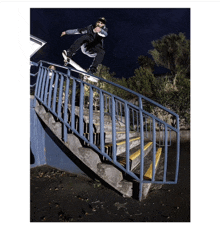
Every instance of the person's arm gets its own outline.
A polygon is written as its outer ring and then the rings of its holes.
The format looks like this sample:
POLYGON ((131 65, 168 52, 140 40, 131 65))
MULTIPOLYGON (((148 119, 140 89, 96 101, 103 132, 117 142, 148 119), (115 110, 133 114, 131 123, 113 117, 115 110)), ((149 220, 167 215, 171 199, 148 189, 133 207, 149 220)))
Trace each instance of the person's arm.
POLYGON ((99 27, 95 27, 97 28, 94 28, 94 32, 97 33, 98 33, 98 35, 102 37, 106 37, 108 35, 107 30, 107 28, 103 28, 103 29, 99 27))
POLYGON ((107 37, 108 33, 107 32, 107 28, 106 30, 102 29, 101 30, 98 34, 99 36, 103 37, 107 37))
POLYGON ((67 30, 63 32, 62 31, 61 37, 65 35, 69 35, 82 34, 86 34, 87 32, 87 27, 79 29, 73 29, 67 30))

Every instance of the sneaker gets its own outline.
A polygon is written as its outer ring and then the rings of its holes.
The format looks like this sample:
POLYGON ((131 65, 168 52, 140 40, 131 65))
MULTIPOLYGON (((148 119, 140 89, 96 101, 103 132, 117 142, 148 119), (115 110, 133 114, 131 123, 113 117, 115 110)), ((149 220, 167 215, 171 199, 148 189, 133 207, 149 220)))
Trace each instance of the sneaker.
POLYGON ((63 50, 63 52, 67 57, 67 51, 65 50, 63 50))
POLYGON ((64 50, 63 49, 63 53, 69 58, 70 58, 74 55, 76 54, 74 52, 71 56, 71 53, 67 50, 68 51, 64 50))

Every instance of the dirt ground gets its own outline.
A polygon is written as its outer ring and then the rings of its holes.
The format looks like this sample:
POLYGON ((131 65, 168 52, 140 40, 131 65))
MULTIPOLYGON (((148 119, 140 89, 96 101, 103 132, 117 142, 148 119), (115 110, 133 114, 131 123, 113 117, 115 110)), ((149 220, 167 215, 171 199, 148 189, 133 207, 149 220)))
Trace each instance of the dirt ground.
POLYGON ((178 183, 174 185, 158 185, 152 186, 147 198, 141 202, 133 198, 125 198, 111 188, 97 180, 75 175, 46 166, 37 167, 31 169, 30 184, 31 195, 30 202, 30 221, 33 222, 190 222, 190 143, 182 143, 180 149, 180 165, 178 183))

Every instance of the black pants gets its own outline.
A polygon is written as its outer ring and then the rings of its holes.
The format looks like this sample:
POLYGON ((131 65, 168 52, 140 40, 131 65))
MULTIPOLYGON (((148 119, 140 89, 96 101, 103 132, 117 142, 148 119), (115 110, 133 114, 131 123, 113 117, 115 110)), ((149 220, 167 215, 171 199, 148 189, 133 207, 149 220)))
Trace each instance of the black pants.
POLYGON ((84 35, 82 36, 76 40, 75 41, 67 51, 67 55, 70 57, 75 54, 78 49, 80 49, 80 48, 83 44, 87 44, 88 50, 88 52, 92 53, 96 53, 97 55, 94 57, 93 62, 91 66, 91 68, 95 68, 96 69, 99 63, 100 65, 102 61, 103 61, 105 53, 104 49, 102 48, 100 44, 95 44, 94 38, 92 36, 86 35, 84 35))

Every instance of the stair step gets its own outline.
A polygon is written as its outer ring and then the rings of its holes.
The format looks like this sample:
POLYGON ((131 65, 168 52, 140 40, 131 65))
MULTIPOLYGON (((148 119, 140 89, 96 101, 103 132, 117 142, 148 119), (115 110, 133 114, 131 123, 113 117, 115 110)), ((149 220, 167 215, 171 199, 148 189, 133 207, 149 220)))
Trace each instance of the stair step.
MULTIPOLYGON (((108 123, 104 123, 104 131, 107 132, 111 132, 112 128, 112 124, 110 123, 106 124, 108 123)), ((125 131, 125 125, 122 125, 116 124, 116 131, 125 131)), ((95 129, 96 132, 100 132, 100 125, 101 124, 97 123, 92 124, 94 125, 95 129)))
MULTIPOLYGON (((124 139, 122 140, 120 140, 116 142, 116 145, 117 151, 116 155, 118 155, 124 152, 126 148, 126 140, 124 139)), ((129 143, 130 149, 131 149, 136 146, 140 143, 140 136, 136 137, 133 137, 129 139, 129 143)), ((112 147, 113 144, 111 143, 107 144, 106 143, 105 147, 107 150, 112 147)))
MULTIPOLYGON (((124 131, 116 131, 116 140, 121 140, 126 138, 126 132, 124 131)), ((108 131, 104 133, 106 134, 105 138, 105 142, 107 143, 111 143, 112 141, 112 131, 108 131)), ((131 131, 130 130, 129 135, 130 138, 139 136, 140 134, 139 132, 131 131)))
MULTIPOLYGON (((141 150, 139 150, 130 156, 130 160, 133 160, 140 156, 141 152, 141 150)), ((144 146, 144 151, 149 148, 152 144, 152 142, 150 142, 144 146)))
MULTIPOLYGON (((77 158, 110 185, 121 193, 126 196, 131 197, 133 193, 134 187, 136 183, 128 177, 125 177, 122 171, 113 165, 112 163, 102 162, 103 161, 100 154, 91 149, 87 147, 82 147, 80 139, 73 134, 68 134, 67 138, 67 142, 65 144, 74 154, 77 158)), ((136 175, 140 174, 140 169, 138 166, 140 163, 141 152, 140 147, 141 138, 139 137, 140 133, 131 131, 129 134, 129 143, 130 155, 129 160, 130 164, 130 168, 136 175)), ((126 139, 125 126, 121 123, 116 123, 116 139, 117 157, 117 161, 126 167, 126 139)), ((60 140, 63 142, 62 137, 62 132, 63 126, 61 122, 56 121, 52 115, 53 114, 48 113, 42 105, 38 105, 34 108, 41 119, 42 119, 60 140)), ((147 171, 143 176, 145 180, 151 180, 153 175, 152 152, 153 147, 152 142, 148 139, 144 139, 144 172, 147 171)), ((105 131, 105 147, 111 156, 112 138, 112 134, 111 130, 112 128, 111 121, 106 116, 104 121, 108 123, 104 125, 105 131)), ((96 128, 94 130, 93 136, 94 144, 97 140, 97 145, 99 145, 100 124, 96 124, 96 128)), ((159 148, 156 153, 155 162, 155 169, 157 170, 158 165, 162 152, 162 148, 159 148)), ((145 183, 143 186, 143 199, 147 194, 152 183, 145 183)), ((84 136, 88 138, 90 134, 85 132, 88 131, 87 126, 85 130, 84 136)), ((92 122, 98 121, 99 114, 98 112, 94 121, 92 122)), ((84 122, 88 121, 87 116, 84 122)))
MULTIPOLYGON (((144 179, 146 180, 150 180, 152 179, 153 171, 153 163, 151 163, 151 164, 147 171, 144 175, 144 179)), ((157 151, 155 161, 155 168, 156 170, 161 156, 162 150, 162 148, 159 148, 157 151)))
MULTIPOLYGON (((140 162, 141 152, 141 150, 138 145, 138 149, 136 146, 135 148, 130 150, 131 154, 129 159, 130 161, 130 169, 132 170, 137 167, 140 162)), ((152 148, 152 142, 148 142, 144 147, 144 157, 149 153, 152 148)), ((119 163, 125 167, 126 165, 126 152, 124 153, 119 156, 119 163)))

